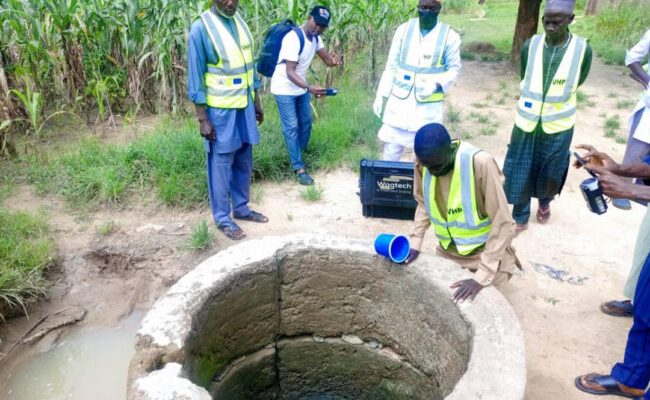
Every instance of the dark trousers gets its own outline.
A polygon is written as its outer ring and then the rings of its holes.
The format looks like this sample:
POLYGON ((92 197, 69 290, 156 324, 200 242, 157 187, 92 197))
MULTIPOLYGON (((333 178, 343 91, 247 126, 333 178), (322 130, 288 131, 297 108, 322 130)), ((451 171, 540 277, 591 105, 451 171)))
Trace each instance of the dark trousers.
MULTIPOLYGON (((633 302, 634 306, 634 322, 629 334, 625 352, 624 361, 615 365, 611 373, 612 377, 618 382, 633 388, 642 389, 646 389, 650 381, 650 254, 644 265, 639 278, 633 302)), ((650 393, 646 393, 643 399, 650 400, 650 393)))

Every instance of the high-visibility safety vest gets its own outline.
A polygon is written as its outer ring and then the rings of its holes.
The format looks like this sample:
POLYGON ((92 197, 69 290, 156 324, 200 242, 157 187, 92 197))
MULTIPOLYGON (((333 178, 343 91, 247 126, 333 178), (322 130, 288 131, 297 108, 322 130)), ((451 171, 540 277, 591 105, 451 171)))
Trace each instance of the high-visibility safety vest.
POLYGON ((418 17, 409 21, 402 39, 399 62, 392 88, 391 94, 400 99, 407 99, 414 89, 417 102, 425 103, 442 101, 445 93, 437 92, 438 75, 446 71, 443 58, 450 26, 442 23, 420 41, 420 26, 418 17))
POLYGON ((521 95, 518 102, 515 123, 517 127, 526 132, 532 132, 540 121, 544 132, 550 134, 561 132, 570 129, 575 125, 576 117, 576 97, 581 67, 588 41, 581 37, 572 35, 563 58, 545 96, 543 92, 543 78, 544 68, 543 55, 545 40, 545 34, 534 36, 531 40, 528 55, 527 67, 524 78, 520 83, 521 95))
POLYGON ((247 107, 249 88, 254 88, 254 64, 253 51, 254 43, 252 35, 247 25, 237 12, 233 17, 239 37, 239 45, 224 22, 209 9, 200 16, 219 59, 218 64, 207 64, 207 71, 204 76, 207 93, 207 106, 217 108, 238 109, 247 107))
POLYGON ((450 186, 450 190, 448 198, 446 218, 442 216, 435 200, 436 185, 437 179, 427 169, 423 167, 423 196, 427 212, 441 246, 447 250, 453 241, 460 255, 468 255, 486 243, 491 227, 491 222, 489 218, 480 218, 476 198, 473 157, 480 150, 468 144, 461 143, 456 155, 450 186))

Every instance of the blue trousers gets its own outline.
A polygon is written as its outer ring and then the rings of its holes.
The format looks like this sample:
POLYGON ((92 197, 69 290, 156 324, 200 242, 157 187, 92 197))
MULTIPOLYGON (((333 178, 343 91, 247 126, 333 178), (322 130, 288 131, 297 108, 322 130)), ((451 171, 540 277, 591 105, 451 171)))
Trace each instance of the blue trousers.
POLYGON ((230 153, 218 153, 215 148, 216 141, 211 143, 206 140, 208 191, 212 214, 217 226, 227 226, 232 224, 231 213, 231 201, 235 216, 242 217, 249 215, 251 211, 248 206, 250 181, 251 180, 253 160, 252 153, 252 145, 244 142, 239 149, 230 153))
POLYGON ((302 157, 302 153, 306 148, 310 138, 312 127, 312 112, 310 102, 311 97, 310 93, 298 96, 282 95, 275 95, 277 105, 281 124, 283 131, 292 169, 295 171, 305 167, 302 157))
MULTIPOLYGON (((633 302, 634 306, 634 322, 629 334, 624 357, 624 361, 615 365, 612 370, 611 375, 618 382, 633 388, 641 389, 645 390, 650 382, 650 255, 649 255, 641 271, 636 290, 633 302)), ((650 400, 650 393, 646 393, 644 399, 650 400)))

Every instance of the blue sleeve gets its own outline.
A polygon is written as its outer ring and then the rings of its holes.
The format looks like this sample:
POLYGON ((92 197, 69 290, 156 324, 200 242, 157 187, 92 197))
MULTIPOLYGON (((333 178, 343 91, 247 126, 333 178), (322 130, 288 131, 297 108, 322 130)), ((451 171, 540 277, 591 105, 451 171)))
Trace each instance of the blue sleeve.
POLYGON ((207 67, 207 56, 203 41, 205 33, 201 21, 197 20, 192 24, 188 41, 188 52, 187 56, 188 64, 188 77, 187 94, 190 101, 198 105, 206 104, 206 90, 204 81, 204 77, 207 67))

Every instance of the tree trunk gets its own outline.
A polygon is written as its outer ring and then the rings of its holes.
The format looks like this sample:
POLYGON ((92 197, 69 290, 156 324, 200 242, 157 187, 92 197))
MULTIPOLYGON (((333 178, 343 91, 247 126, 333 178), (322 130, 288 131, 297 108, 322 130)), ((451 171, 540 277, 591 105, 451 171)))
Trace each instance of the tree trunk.
POLYGON ((524 43, 535 34, 537 33, 540 10, 541 0, 520 0, 517 19, 510 58, 513 66, 517 71, 519 70, 521 49, 524 43))

